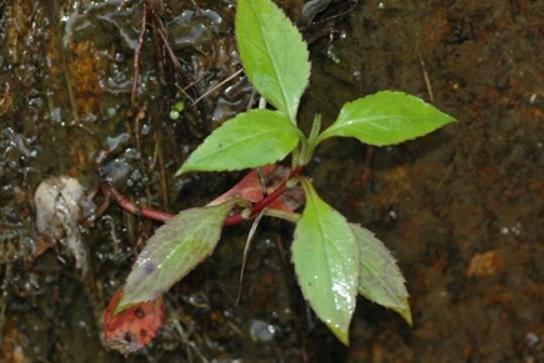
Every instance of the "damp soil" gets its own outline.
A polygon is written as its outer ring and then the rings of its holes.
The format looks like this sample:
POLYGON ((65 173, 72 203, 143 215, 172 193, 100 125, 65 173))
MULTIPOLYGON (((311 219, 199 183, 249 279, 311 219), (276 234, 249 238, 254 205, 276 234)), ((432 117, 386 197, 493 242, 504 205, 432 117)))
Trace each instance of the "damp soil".
POLYGON ((383 89, 401 90, 421 97, 457 118, 459 122, 429 136, 394 147, 369 149, 350 139, 323 143, 306 173, 312 176, 321 195, 351 220, 369 227, 393 251, 407 280, 414 323, 410 328, 396 315, 360 298, 352 323, 350 348, 341 346, 305 305, 294 280, 288 251, 293 227, 273 220, 262 224, 250 254, 240 304, 235 304, 242 253, 248 225, 226 228, 216 253, 166 294, 167 321, 152 346, 127 358, 102 346, 101 317, 109 299, 123 282, 136 255, 158 224, 130 215, 113 205, 97 219, 81 226, 82 247, 87 253, 87 274, 76 268, 73 251, 62 242, 46 241, 37 234, 34 192, 41 182, 51 176, 67 175, 78 179, 97 206, 104 200, 97 186, 105 179, 138 203, 172 212, 205 203, 229 188, 242 174, 198 174, 176 179, 175 170, 201 140, 226 119, 257 101, 246 79, 240 73, 232 30, 235 1, 148 1, 145 34, 140 35, 144 9, 141 1, 3 0, 0 7, 0 362, 544 362, 544 124, 544 2, 537 0, 497 1, 333 1, 323 10, 309 17, 303 11, 304 1, 279 2, 302 28, 310 44, 313 72, 310 87, 302 102, 302 124, 305 128, 317 111, 328 125, 345 101, 383 89), (169 118, 172 106, 183 99, 186 107, 178 121, 169 118), (138 85, 133 87, 135 53, 140 49, 138 85))

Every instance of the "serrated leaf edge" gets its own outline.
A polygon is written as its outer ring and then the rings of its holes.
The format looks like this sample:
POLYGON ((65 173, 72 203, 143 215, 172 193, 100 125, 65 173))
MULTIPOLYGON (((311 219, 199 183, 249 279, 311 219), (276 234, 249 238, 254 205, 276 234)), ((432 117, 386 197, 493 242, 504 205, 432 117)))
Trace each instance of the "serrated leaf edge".
MULTIPOLYGON (((405 287, 406 296, 404 302, 402 306, 387 304, 383 304, 379 302, 367 295, 365 291, 359 286, 358 289, 359 294, 368 300, 379 305, 396 312, 412 327, 413 322, 410 305, 409 304, 409 296, 408 292, 405 287)), ((377 238, 373 232, 363 227, 359 224, 353 223, 349 223, 350 227, 355 226, 369 232, 375 239, 383 244, 383 242, 377 238)), ((397 300, 394 293, 392 292, 390 288, 382 283, 381 280, 377 280, 380 284, 389 294, 389 295, 394 297, 394 300, 397 300)), ((398 269, 397 261, 391 253, 391 257, 398 269)), ((404 277, 401 272, 402 282, 404 286, 406 281, 404 277)), ((356 242, 359 243, 359 240, 355 237, 356 242)), ((384 243, 384 247, 390 252, 387 248, 384 243)), ((367 269, 372 270, 368 266, 367 269)), ((354 236, 358 235, 355 232, 354 236)))
MULTIPOLYGON (((451 123, 457 122, 458 120, 442 111, 437 108, 433 105, 416 96, 404 92, 398 91, 384 90, 368 95, 359 98, 345 103, 342 107, 338 116, 334 122, 325 130, 320 134, 317 140, 318 144, 327 139, 333 137, 342 137, 347 138, 351 137, 357 139, 362 143, 374 146, 391 146, 400 144, 404 142, 414 140, 418 138, 423 137, 451 123), (338 125, 338 123, 346 107, 347 107, 362 99, 367 99, 378 96, 383 94, 393 94, 411 97, 419 101, 425 105, 433 107, 437 112, 447 117, 447 119, 434 129, 424 134, 407 138, 401 141, 392 143, 383 143, 369 142, 361 139, 355 136, 338 134, 333 133, 337 130, 347 125, 346 124, 338 125)), ((374 121, 391 118, 388 116, 382 116, 371 119, 374 121)), ((402 116, 397 116, 395 117, 399 118, 402 116)))
MULTIPOLYGON (((293 124, 297 124, 296 119, 301 98, 308 86, 311 73, 311 63, 309 60, 309 52, 307 44, 298 29, 287 16, 282 9, 277 6, 273 1, 269 1, 270 5, 278 12, 281 17, 288 22, 296 34, 298 39, 304 46, 305 59, 308 66, 308 75, 305 81, 305 85, 298 96, 294 105, 293 110, 289 109, 290 102, 285 92, 285 88, 281 86, 279 74, 276 63, 270 54, 269 44, 265 41, 265 46, 267 50, 267 57, 272 65, 275 76, 279 83, 283 100, 283 106, 287 109, 285 110, 267 99, 268 102, 272 104, 289 118, 293 124)), ((253 0, 246 0, 251 3, 251 7, 255 17, 261 20, 260 15, 256 8, 253 0)), ((256 83, 252 75, 246 72, 246 74, 250 80, 252 85, 256 88, 256 83)), ((239 51, 240 59, 243 67, 245 62, 245 54, 239 51)), ((259 30, 261 33, 261 37, 266 40, 266 37, 264 36, 263 27, 259 26, 259 30)), ((238 23, 239 19, 239 13, 236 11, 235 22, 238 23)), ((235 37, 238 45, 238 32, 235 37)))

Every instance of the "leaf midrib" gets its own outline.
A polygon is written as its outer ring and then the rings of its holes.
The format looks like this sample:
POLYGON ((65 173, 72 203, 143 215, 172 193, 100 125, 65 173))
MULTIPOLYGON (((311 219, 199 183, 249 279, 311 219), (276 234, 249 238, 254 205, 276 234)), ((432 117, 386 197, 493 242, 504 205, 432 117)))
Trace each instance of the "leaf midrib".
MULTIPOLYGON (((177 255, 177 251, 182 245, 180 242, 180 238, 177 238, 177 241, 172 242, 177 246, 174 248, 169 248, 172 252, 167 254, 162 265, 157 264, 158 274, 156 279, 161 280, 165 273, 163 268, 160 268, 160 266, 164 266, 165 262, 170 260, 177 255)), ((194 236, 198 235, 201 230, 207 230, 210 228, 209 221, 206 221, 202 218, 195 226, 192 233, 183 236, 183 240, 194 240, 194 236)), ((155 261, 155 259, 161 250, 167 247, 166 243, 162 243, 162 246, 156 250, 158 252, 149 256, 150 259, 155 261)), ((214 207, 216 216, 221 216, 219 215, 225 214, 223 208, 227 209, 226 205, 220 208, 214 207)), ((138 296, 142 294, 141 291, 146 291, 144 284, 140 284, 140 293, 134 295, 138 296)), ((188 274, 198 263, 190 268, 183 272, 186 274, 181 277, 182 278, 188 274)), ((185 225, 189 216, 184 216, 184 220, 182 223, 185 225)), ((215 241, 215 245, 218 243, 215 241)), ((206 234, 209 235, 208 231, 206 234)), ((179 228, 175 228, 176 230, 179 228)))
MULTIPOLYGON (((245 142, 268 134, 280 133, 281 135, 285 134, 285 131, 288 131, 296 135, 296 132, 293 132, 293 129, 288 127, 281 127, 283 128, 278 128, 270 130, 266 130, 253 134, 249 136, 237 139, 236 142, 228 144, 223 147, 216 150, 212 153, 211 153, 196 160, 199 162, 202 162, 216 156, 217 154, 222 153, 229 151, 234 148, 238 147, 245 142)), ((246 128, 250 129, 249 127, 246 128)))
POLYGON ((283 78, 279 74, 278 70, 273 58, 271 56, 271 52, 270 47, 264 33, 264 30, 262 26, 262 19, 254 4, 254 0, 250 0, 251 5, 253 12, 255 16, 258 20, 258 27, 266 49, 266 55, 269 60, 273 70, 275 76, 283 98, 284 107, 285 107, 289 118, 293 120, 293 115, 291 115, 291 111, 289 107, 287 94, 283 86, 283 78))
MULTIPOLYGON (((396 301, 396 294, 392 292, 392 289, 390 288, 382 282, 382 280, 378 278, 377 280, 379 284, 383 287, 386 292, 389 293, 396 301)), ((372 268, 368 265, 363 265, 363 262, 361 258, 360 262, 363 268, 370 272, 375 276, 379 276, 379 274, 375 271, 377 270, 372 268)), ((402 308, 402 300, 401 302, 401 306, 394 306, 397 308, 402 308)), ((383 260, 385 259, 381 256, 378 256, 383 260)), ((388 273, 388 275, 393 275, 389 273, 388 273)), ((360 246, 363 247, 365 246, 360 246)))
MULTIPOLYGON (((312 206, 313 212, 316 217, 318 223, 317 224, 321 237, 321 241, 323 246, 325 257, 329 272, 331 264, 327 249, 325 243, 326 243, 325 239, 325 235, 322 224, 322 221, 316 207, 319 201, 316 197, 315 192, 312 187, 310 190, 310 199, 313 201, 308 205, 312 206)), ((332 278, 330 272, 327 275, 331 293, 335 294, 333 288, 332 290, 333 284, 332 278)), ((335 308, 339 308, 335 297, 334 302, 335 308)), ((334 308, 333 313, 335 313, 338 311, 334 308)))
MULTIPOLYGON (((382 282, 382 279, 378 278, 377 280, 378 282, 383 288, 386 292, 390 294, 390 298, 392 298, 395 300, 397 300, 397 296, 392 290, 392 288, 391 288, 382 282)), ((375 276, 379 276, 375 269, 372 268, 367 265, 367 266, 362 267, 365 268, 369 271, 375 276)), ((398 308, 402 308, 402 299, 401 301, 401 305, 400 307, 396 305, 394 307, 398 308)), ((387 273, 389 274, 387 275, 393 275, 391 274, 387 273)))
POLYGON ((347 120, 339 120, 339 124, 335 128, 350 126, 354 124, 370 123, 374 123, 378 121, 381 121, 386 119, 390 119, 394 118, 403 120, 408 119, 412 119, 412 117, 411 117, 400 115, 396 116, 383 116, 365 117, 347 118, 347 120))

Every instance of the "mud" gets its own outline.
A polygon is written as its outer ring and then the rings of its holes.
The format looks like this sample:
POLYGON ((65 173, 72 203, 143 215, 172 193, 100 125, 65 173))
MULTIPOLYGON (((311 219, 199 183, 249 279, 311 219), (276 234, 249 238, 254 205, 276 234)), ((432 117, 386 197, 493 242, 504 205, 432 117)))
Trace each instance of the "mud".
POLYGON ((313 177, 320 194, 351 220, 369 227, 393 251, 406 277, 415 323, 411 328, 393 313, 360 299, 352 324, 350 348, 342 347, 307 309, 294 281, 288 251, 292 227, 273 220, 262 225, 248 260, 241 302, 235 305, 246 226, 228 228, 216 253, 167 294, 167 323, 150 348, 128 358, 103 348, 100 331, 101 317, 109 299, 125 279, 133 260, 157 224, 128 214, 113 206, 82 231, 82 241, 89 252, 89 273, 82 274, 67 246, 60 243, 51 245, 38 238, 33 194, 40 182, 52 176, 67 175, 79 180, 98 205, 103 199, 96 187, 104 178, 139 203, 173 212, 209 201, 227 190, 242 174, 201 174, 175 179, 173 175, 186 156, 211 130, 255 100, 246 79, 240 74, 223 86, 215 87, 239 69, 232 32, 235 1, 150 1, 141 51, 137 92, 133 92, 134 52, 139 48, 143 5, 137 1, 0 0, 0 362, 240 362, 544 362, 544 274, 540 269, 544 256, 544 65, 540 57, 544 46, 544 2, 536 0, 500 1, 361 1, 351 10, 351 1, 332 1, 323 13, 304 15, 302 1, 281 1, 293 19, 298 19, 309 42, 313 66, 311 85, 302 102, 302 125, 307 128, 317 111, 328 125, 345 101, 383 89, 403 90, 421 97, 456 117, 459 122, 427 137, 394 147, 369 149, 352 140, 329 141, 322 145, 306 173, 313 177), (186 106, 180 120, 169 119, 170 109, 182 99, 186 106))

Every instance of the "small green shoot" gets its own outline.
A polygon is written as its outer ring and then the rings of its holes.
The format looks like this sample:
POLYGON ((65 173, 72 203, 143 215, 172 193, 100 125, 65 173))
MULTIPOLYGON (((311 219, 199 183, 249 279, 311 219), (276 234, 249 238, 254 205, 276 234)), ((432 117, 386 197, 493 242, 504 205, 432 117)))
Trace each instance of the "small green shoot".
POLYGON ((185 102, 183 101, 177 101, 171 109, 169 115, 170 119, 174 121, 178 120, 183 112, 185 108, 185 102))

